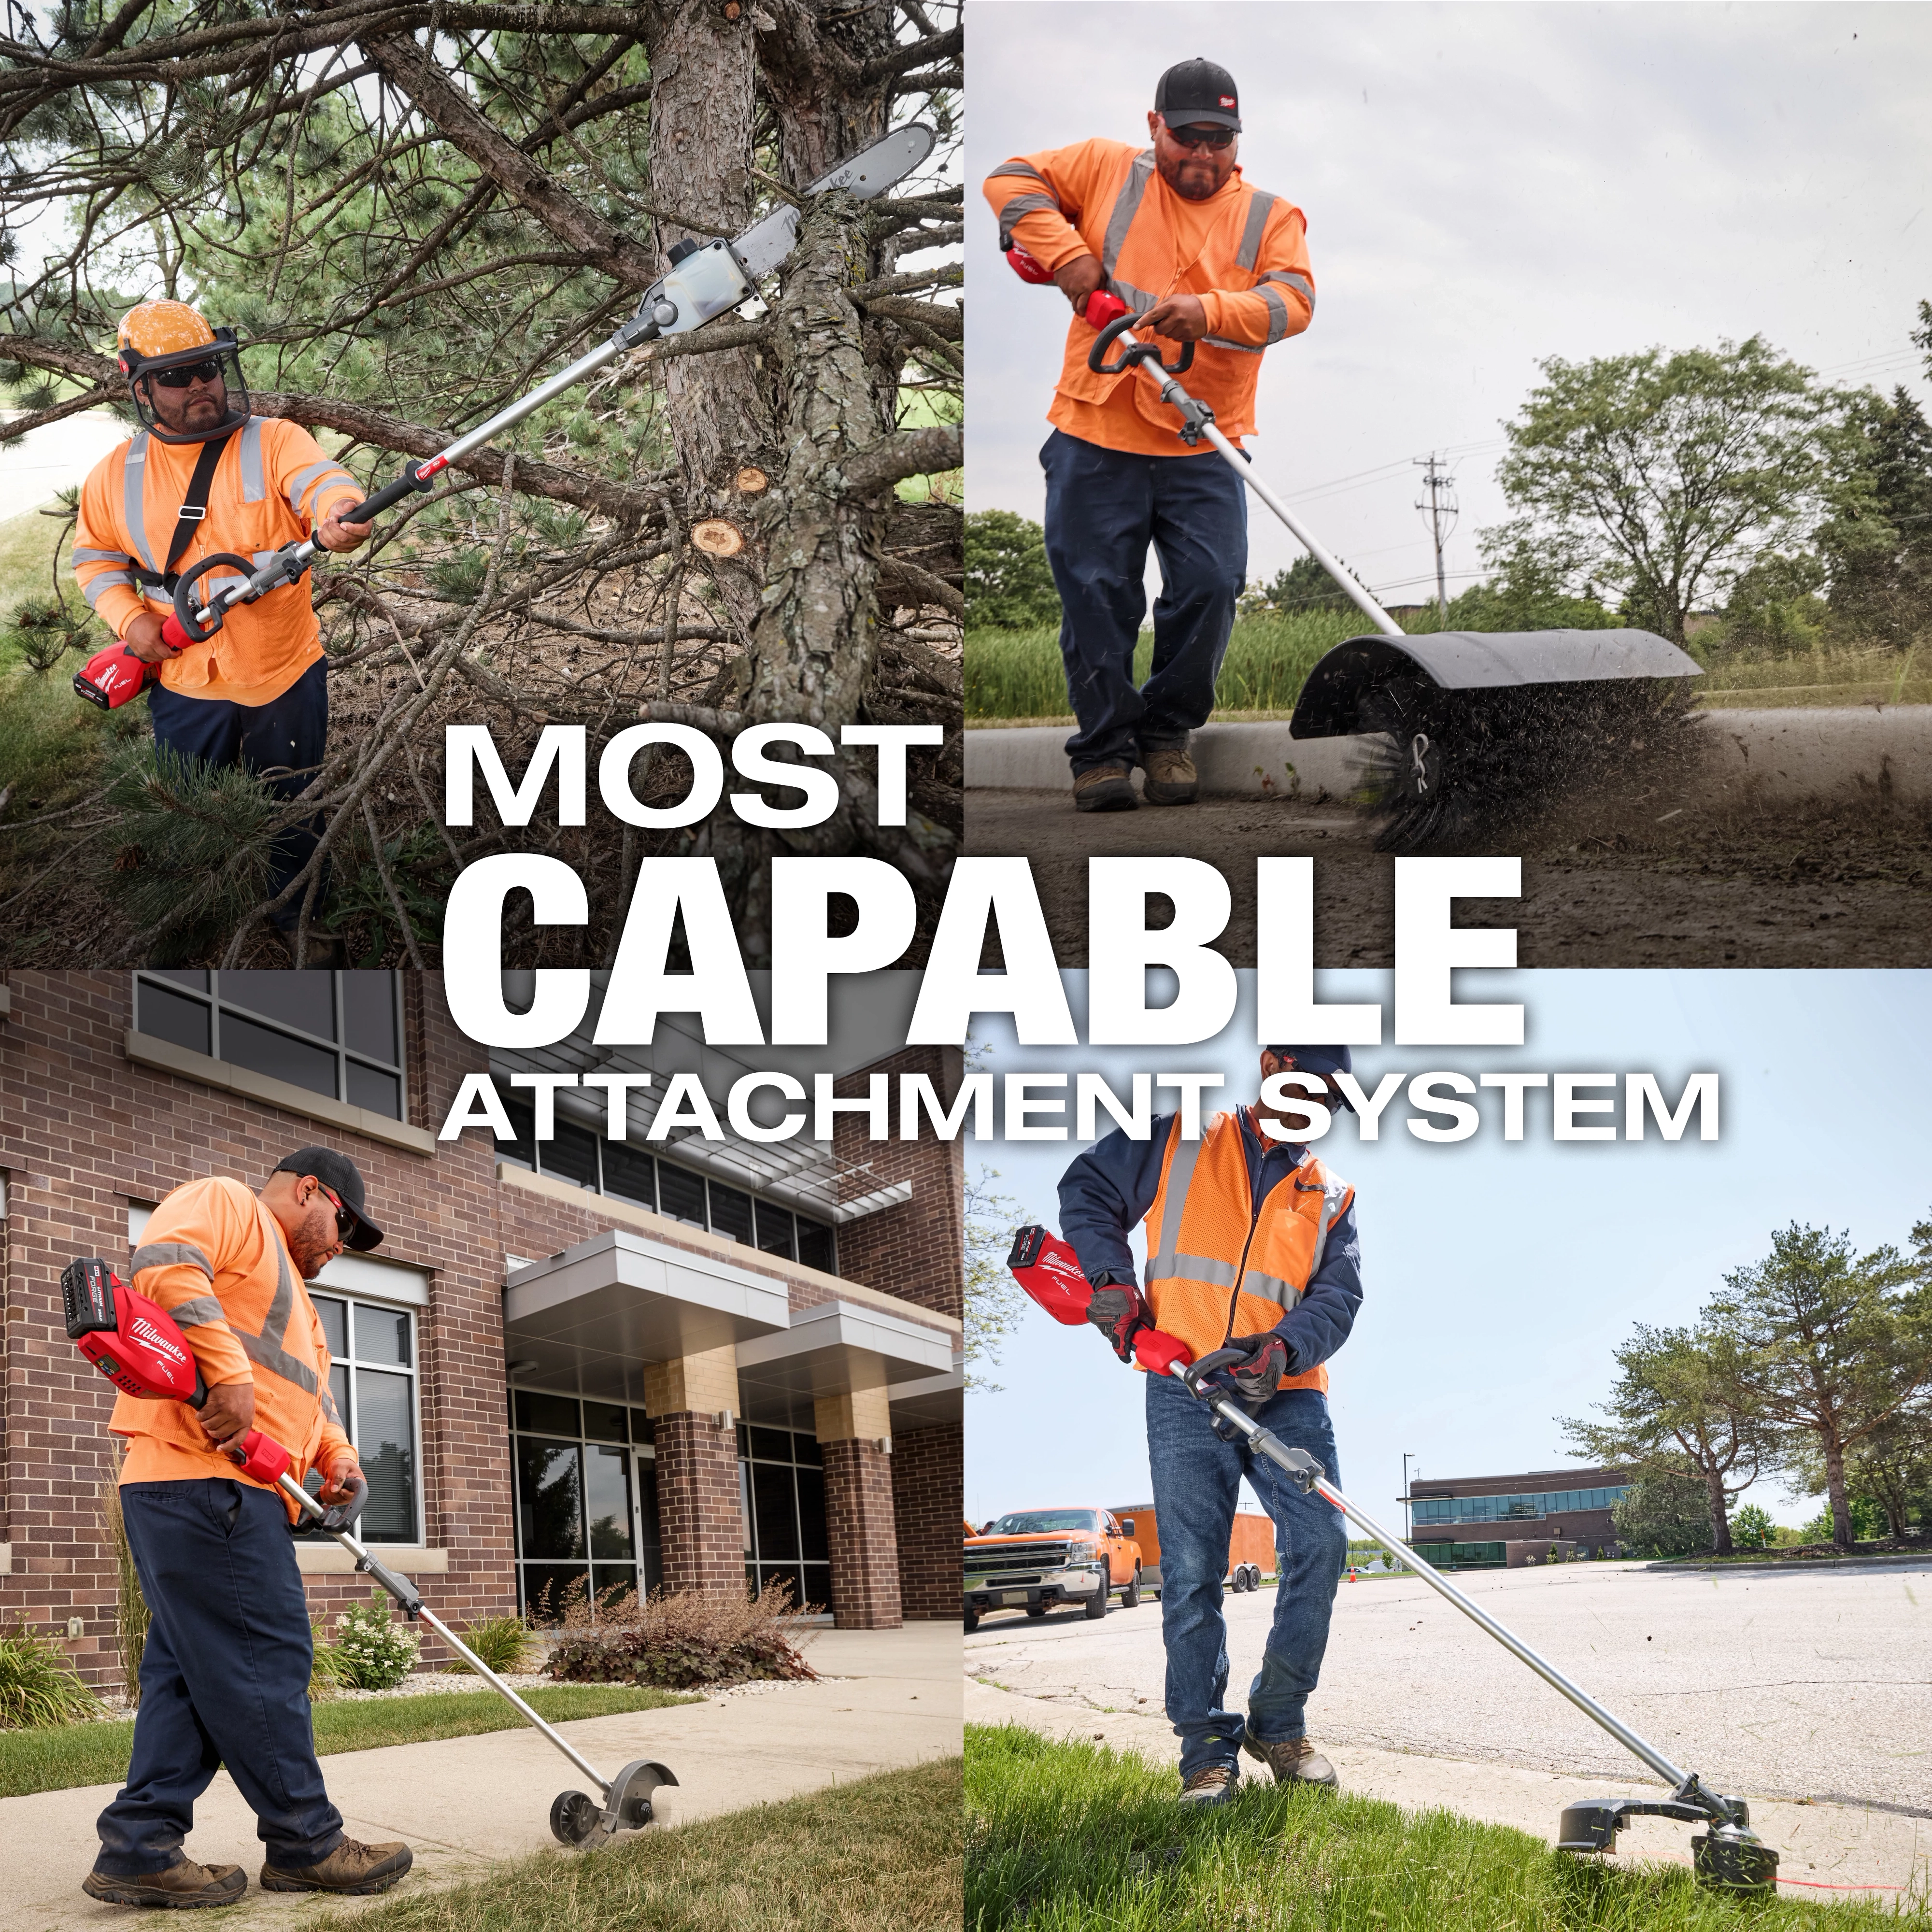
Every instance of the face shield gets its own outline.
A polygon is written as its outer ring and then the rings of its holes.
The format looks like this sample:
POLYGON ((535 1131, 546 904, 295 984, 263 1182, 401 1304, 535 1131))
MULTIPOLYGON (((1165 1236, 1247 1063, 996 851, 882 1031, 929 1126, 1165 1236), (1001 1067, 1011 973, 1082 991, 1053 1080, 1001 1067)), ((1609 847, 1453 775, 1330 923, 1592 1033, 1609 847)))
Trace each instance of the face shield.
POLYGON ((224 327, 213 329, 214 341, 146 357, 128 346, 119 350, 119 364, 129 380, 130 396, 142 427, 161 441, 180 444, 202 442, 242 426, 252 410, 232 328, 224 327))

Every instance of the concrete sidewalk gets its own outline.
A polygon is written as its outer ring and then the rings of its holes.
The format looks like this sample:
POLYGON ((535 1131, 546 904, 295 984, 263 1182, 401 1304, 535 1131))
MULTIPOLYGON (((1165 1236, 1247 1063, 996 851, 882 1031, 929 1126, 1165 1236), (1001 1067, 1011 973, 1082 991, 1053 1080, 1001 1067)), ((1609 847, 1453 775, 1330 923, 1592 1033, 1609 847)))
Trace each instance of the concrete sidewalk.
MULTIPOLYGON (((635 1756, 659 1759, 680 1780, 658 1794, 658 1817, 674 1826, 958 1753, 962 1743, 961 1632, 957 1623, 920 1622, 890 1632, 820 1630, 806 1646, 820 1682, 780 1684, 718 1701, 580 1720, 558 1727, 607 1776, 635 1756)), ((365 1841, 403 1838, 416 1850, 415 1869, 391 1897, 482 1875, 494 1863, 554 1846, 547 1823, 552 1798, 583 1780, 554 1748, 527 1725, 513 1730, 326 1756, 322 1762, 328 1788, 352 1836, 365 1841)), ((56 1932, 133 1922, 129 1909, 96 1904, 79 1889, 98 1849, 94 1820, 116 1788, 106 1785, 0 1800, 0 1932, 56 1932)), ((255 1881, 262 1857, 253 1816, 224 1773, 202 1798, 187 1852, 202 1863, 241 1863, 250 1881, 242 1903, 218 1915, 227 1928, 286 1924, 317 1910, 316 1895, 263 1894, 255 1881)), ((328 1909, 352 1912, 376 1901, 343 1899, 328 1909)))
MULTIPOLYGON (((1788 1898, 1895 1900, 1904 1888, 1932 1885, 1932 1827, 1924 1818, 1845 1805, 1763 1800, 1750 1797, 1753 1828, 1780 1854, 1780 1894, 1788 1898)), ((1441 1809, 1515 1828, 1552 1844, 1562 1808, 1584 1798, 1662 1796, 1661 1786, 1610 1778, 1576 1778, 1509 1765, 1323 1743, 1346 1791, 1394 1802, 1411 1810, 1441 1809)), ((982 1724, 1017 1724, 1056 1738, 1097 1742, 1178 1767, 1179 1742, 1164 1717, 1082 1708, 1077 1702, 1032 1698, 969 1679, 964 1701, 967 1721, 982 1724)), ((1657 1818, 1638 1818, 1621 1834, 1616 1860, 1690 1864, 1693 1828, 1657 1818)), ((1267 1770, 1244 1756, 1241 1768, 1267 1782, 1267 1770)))

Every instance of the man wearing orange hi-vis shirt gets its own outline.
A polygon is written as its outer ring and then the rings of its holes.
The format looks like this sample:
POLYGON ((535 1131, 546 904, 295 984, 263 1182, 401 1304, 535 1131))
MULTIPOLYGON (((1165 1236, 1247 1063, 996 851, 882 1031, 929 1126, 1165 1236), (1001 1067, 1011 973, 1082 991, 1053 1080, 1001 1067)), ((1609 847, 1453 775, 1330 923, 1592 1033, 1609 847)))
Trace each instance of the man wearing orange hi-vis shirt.
MULTIPOLYGON (((1246 1357, 1211 1377, 1280 1442, 1316 1457, 1333 1484, 1342 1480, 1328 1406, 1326 1361, 1347 1341, 1363 1298, 1353 1190, 1294 1136, 1310 1130, 1297 1092, 1328 1108, 1352 1106, 1334 1076, 1352 1072, 1347 1047, 1274 1045, 1262 1052, 1260 1101, 1208 1118, 1191 1138, 1184 1115, 1155 1118, 1144 1140, 1117 1130, 1070 1164, 1059 1186, 1062 1230, 1094 1290, 1086 1315, 1125 1361, 1136 1361, 1135 1338, 1148 1329, 1178 1338, 1196 1360, 1226 1348, 1246 1357), (1137 1282, 1128 1236, 1144 1220, 1148 1260, 1143 1286, 1137 1282)), ((1337 1774, 1306 1738, 1306 1705, 1317 1683, 1348 1542, 1343 1519, 1319 1494, 1305 1493, 1170 1376, 1147 1376, 1148 1460, 1160 1528, 1166 1714, 1181 1742, 1181 1802, 1218 1804, 1235 1794, 1242 1752, 1267 1764, 1276 1781, 1334 1788, 1337 1774), (1244 1714, 1226 1708, 1229 1667, 1222 1586, 1239 1491, 1245 1478, 1274 1521, 1280 1575, 1275 1610, 1244 1714)))
POLYGON ((198 1864, 183 1852, 196 1799, 224 1767, 256 1814, 267 1856, 260 1876, 264 1889, 362 1894, 385 1890, 409 1870, 412 1855, 400 1842, 367 1846, 349 1838, 327 1794, 313 1744, 308 1690, 313 1664, 312 1636, 284 1498, 239 1469, 220 1447, 254 1428, 288 1449, 293 1474, 320 1472, 325 1527, 346 1528, 359 1513, 368 1491, 329 1390, 330 1352, 304 1283, 345 1246, 366 1251, 383 1238, 368 1214, 362 1175, 348 1158, 325 1148, 305 1148, 283 1160, 258 1192, 220 1176, 178 1187, 154 1210, 130 1260, 131 1285, 173 1317, 208 1388, 205 1407, 120 1395, 109 1426, 129 1443, 120 1474, 120 1498, 128 1543, 150 1615, 128 1782, 98 1820, 101 1850, 82 1888, 101 1901, 172 1909, 230 1904, 247 1887, 240 1866, 198 1864))
MULTIPOLYGON (((350 552, 366 540, 370 525, 343 522, 338 513, 361 503, 364 493, 349 472, 297 424, 253 415, 232 331, 212 328, 196 310, 181 302, 154 299, 130 310, 118 328, 118 358, 141 428, 97 465, 83 483, 71 560, 82 596, 122 643, 110 672, 124 686, 96 700, 115 704, 146 687, 157 743, 184 759, 262 773, 275 795, 294 797, 307 788, 325 752, 328 712, 326 662, 308 584, 298 580, 233 608, 218 632, 202 643, 190 643, 172 620, 176 580, 202 559, 225 551, 263 563, 272 552, 310 536, 330 552, 350 552)), ((285 834, 274 853, 273 886, 278 892, 309 859, 316 835, 304 826, 285 834)), ((301 908, 291 904, 274 916, 285 931, 296 926, 301 908)), ((196 588, 211 596, 235 576, 201 578, 196 588)))
POLYGON ((983 188, 1000 220, 1002 249, 1030 280, 1049 274, 1075 309, 1041 458, 1046 478, 1046 544, 1063 607, 1060 645, 1077 730, 1067 742, 1076 806, 1084 811, 1133 808, 1132 767, 1142 765, 1148 802, 1191 803, 1198 789, 1189 737, 1208 718, 1246 568, 1246 506, 1243 482, 1211 449, 1182 443, 1175 416, 1136 369, 1107 376, 1090 370, 1087 356, 1106 315, 1090 322, 1089 299, 1100 293, 1136 315, 1136 333, 1197 344, 1189 386, 1234 443, 1250 433, 1262 352, 1309 326, 1316 299, 1301 211, 1241 178, 1238 91, 1226 68, 1200 58, 1169 68, 1157 84, 1146 148, 1100 138, 1010 159, 993 170, 983 188), (1162 566, 1150 676, 1138 690, 1132 676, 1150 543, 1162 566))

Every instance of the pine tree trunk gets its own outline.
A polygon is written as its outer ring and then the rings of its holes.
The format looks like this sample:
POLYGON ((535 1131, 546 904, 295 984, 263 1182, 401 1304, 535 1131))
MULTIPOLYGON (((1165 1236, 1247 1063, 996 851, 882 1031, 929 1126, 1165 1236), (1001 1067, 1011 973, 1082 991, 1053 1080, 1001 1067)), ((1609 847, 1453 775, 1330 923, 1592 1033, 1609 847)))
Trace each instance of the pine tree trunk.
POLYGON ((1733 1554, 1733 1543, 1728 1516, 1725 1486, 1721 1473, 1707 1472, 1706 1476, 1712 1527, 1714 1553, 1721 1556, 1733 1554))
POLYGON ((1828 1438, 1825 1445, 1828 1494, 1832 1515, 1834 1546, 1842 1551, 1850 1551, 1854 1541, 1851 1515, 1847 1497, 1843 1448, 1834 1437, 1828 1438))

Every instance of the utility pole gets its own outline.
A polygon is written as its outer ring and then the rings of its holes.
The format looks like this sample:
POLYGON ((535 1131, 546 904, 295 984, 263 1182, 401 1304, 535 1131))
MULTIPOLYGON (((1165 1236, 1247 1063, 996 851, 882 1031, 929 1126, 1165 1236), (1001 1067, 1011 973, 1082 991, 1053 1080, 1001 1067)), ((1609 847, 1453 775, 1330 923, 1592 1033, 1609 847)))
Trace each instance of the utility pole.
POLYGON ((1444 495, 1454 490, 1454 476, 1440 466, 1440 460, 1432 452, 1426 459, 1413 459, 1415 464, 1425 466, 1424 486, 1428 492, 1428 501, 1418 500, 1414 507, 1426 514, 1430 520, 1436 561, 1439 614, 1444 626, 1447 622, 1446 579, 1443 547, 1445 536, 1452 530, 1460 508, 1451 494, 1445 502, 1444 495), (1443 525, 1445 516, 1449 520, 1448 530, 1443 525))
POLYGON ((1405 1540, 1412 1543, 1413 1538, 1408 1466, 1412 1460, 1419 1461, 1419 1456, 1414 1452, 1404 1452, 1402 1456, 1403 1469, 1402 1502, 1404 1508, 1405 1540))

